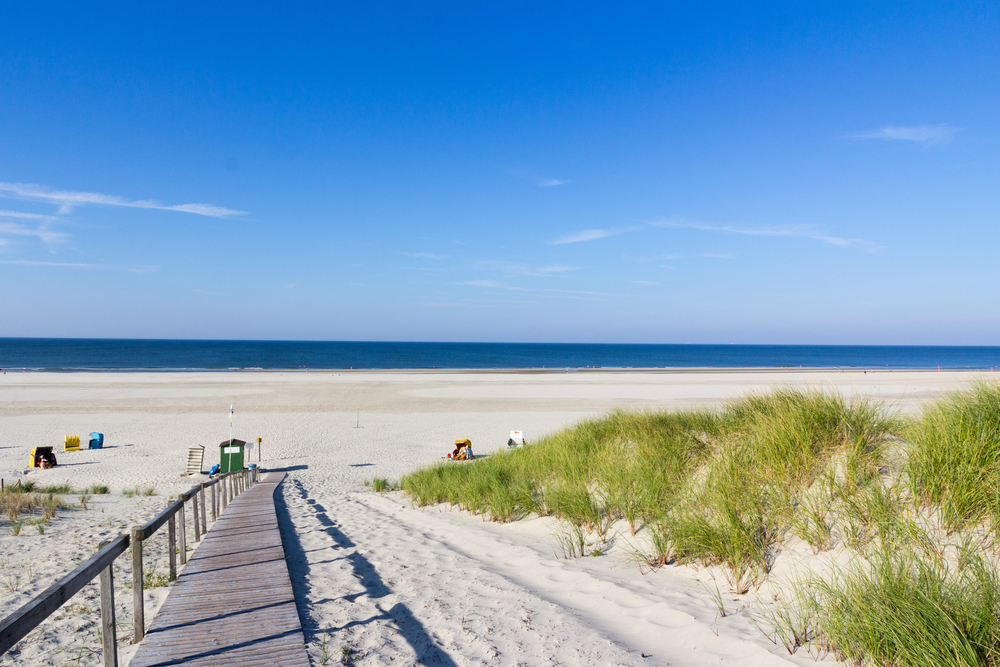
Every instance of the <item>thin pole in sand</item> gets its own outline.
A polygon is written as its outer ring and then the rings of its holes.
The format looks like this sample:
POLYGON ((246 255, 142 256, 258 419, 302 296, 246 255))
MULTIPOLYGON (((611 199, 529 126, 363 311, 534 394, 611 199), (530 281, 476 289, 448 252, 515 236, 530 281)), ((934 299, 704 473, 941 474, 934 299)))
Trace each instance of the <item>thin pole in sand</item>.
POLYGON ((357 420, 355 428, 361 428, 360 425, 360 410, 358 410, 357 416, 357 420))

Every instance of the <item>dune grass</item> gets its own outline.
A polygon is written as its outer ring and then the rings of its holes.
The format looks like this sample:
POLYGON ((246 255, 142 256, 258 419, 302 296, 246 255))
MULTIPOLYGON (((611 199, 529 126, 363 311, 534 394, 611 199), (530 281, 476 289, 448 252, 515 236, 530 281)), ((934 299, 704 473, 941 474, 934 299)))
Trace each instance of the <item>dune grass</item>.
POLYGON ((913 666, 917 667, 942 665, 993 666, 1000 664, 1000 581, 995 564, 976 552, 963 551, 957 566, 941 559, 930 559, 911 551, 879 552, 871 562, 857 562, 831 581, 818 580, 811 585, 815 592, 813 611, 820 640, 834 650, 842 660, 857 664, 913 666))
POLYGON ((633 535, 645 524, 655 538, 649 564, 674 560, 724 564, 729 570, 735 590, 744 592, 768 572, 775 553, 789 527, 796 526, 816 548, 828 547, 832 536, 830 523, 822 518, 823 507, 810 500, 816 480, 829 471, 834 456, 840 461, 837 488, 851 492, 877 475, 884 436, 902 425, 877 403, 861 399, 850 404, 837 394, 781 390, 766 394, 756 394, 728 403, 722 411, 636 412, 618 410, 602 418, 588 420, 522 449, 498 452, 487 459, 463 465, 444 463, 410 474, 400 484, 417 504, 449 503, 499 522, 509 522, 532 512, 559 517, 594 534, 604 544, 612 522, 625 518, 633 535), (794 509, 812 502, 814 526, 802 523, 794 509))
POLYGON ((907 431, 906 436, 914 445, 909 457, 909 472, 914 494, 925 506, 938 508, 949 530, 959 530, 989 518, 995 526, 1000 525, 1000 383, 977 382, 968 390, 955 392, 929 406, 907 431))
POLYGON ((588 420, 524 448, 501 452, 470 464, 438 464, 403 477, 401 487, 417 505, 448 503, 504 523, 533 512, 566 520, 555 541, 565 558, 602 552, 612 523, 624 519, 632 536, 639 533, 648 550, 633 550, 632 559, 653 567, 686 562, 722 566, 734 593, 747 593, 768 576, 779 551, 790 538, 799 537, 817 553, 839 546, 853 552, 850 566, 825 579, 811 578, 799 584, 794 601, 777 603, 765 618, 790 653, 807 644, 834 652, 841 659, 857 665, 1000 665, 1000 572, 997 561, 1000 521, 1000 384, 982 382, 928 404, 918 416, 904 420, 876 401, 814 391, 781 390, 734 399, 717 411, 647 412, 615 411, 602 418, 588 420))

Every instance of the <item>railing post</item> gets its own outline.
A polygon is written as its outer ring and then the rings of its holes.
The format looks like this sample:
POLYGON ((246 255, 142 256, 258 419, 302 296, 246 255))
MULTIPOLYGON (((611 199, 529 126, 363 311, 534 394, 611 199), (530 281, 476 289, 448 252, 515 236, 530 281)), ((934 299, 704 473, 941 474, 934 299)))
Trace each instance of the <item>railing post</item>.
POLYGON ((172 581, 177 578, 176 543, 176 538, 175 515, 171 515, 168 520, 168 550, 169 562, 169 580, 172 581))
POLYGON ((206 501, 205 486, 203 482, 199 491, 200 499, 200 510, 201 520, 202 534, 206 534, 208 529, 207 527, 206 512, 206 501))
POLYGON ((217 495, 217 484, 213 483, 211 487, 211 495, 212 515, 212 519, 213 523, 217 521, 218 510, 217 495))
POLYGON ((144 577, 142 555, 143 531, 140 526, 133 526, 131 533, 132 567, 133 591, 133 612, 134 644, 140 643, 144 636, 144 577))
MULTIPOLYGON (((104 667, 118 667, 113 582, 113 561, 99 575, 102 643, 104 667)), ((99 548, 103 549, 109 542, 105 541, 100 543, 99 548)))
POLYGON ((196 542, 200 541, 201 537, 198 513, 198 497, 196 492, 191 495, 192 507, 192 514, 194 533, 194 541, 196 542))
POLYGON ((222 498, 221 505, 223 512, 226 508, 228 503, 227 496, 227 491, 228 477, 221 477, 219 484, 221 487, 221 494, 222 498))
POLYGON ((182 504, 177 514, 179 515, 179 524, 178 528, 180 563, 183 565, 187 563, 186 551, 187 541, 185 511, 185 503, 182 494, 181 498, 182 504))

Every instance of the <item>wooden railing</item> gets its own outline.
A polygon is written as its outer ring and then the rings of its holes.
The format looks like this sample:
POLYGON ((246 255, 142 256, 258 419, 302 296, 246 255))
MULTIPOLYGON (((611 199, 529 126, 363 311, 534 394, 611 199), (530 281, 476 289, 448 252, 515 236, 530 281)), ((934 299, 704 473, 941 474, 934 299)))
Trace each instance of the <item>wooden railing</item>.
POLYGON ((143 543, 166 523, 168 527, 169 578, 172 582, 177 576, 177 554, 182 565, 186 563, 187 535, 185 525, 185 506, 191 504, 194 539, 196 543, 207 530, 206 489, 210 489, 211 515, 214 522, 232 499, 259 481, 259 468, 224 474, 206 483, 200 484, 181 494, 179 499, 142 526, 134 526, 130 535, 121 535, 110 541, 101 543, 96 554, 6 618, 0 624, 0 656, 6 652, 96 577, 100 578, 101 631, 104 667, 118 667, 112 563, 131 546, 132 552, 133 608, 134 644, 142 640, 145 628, 143 595, 144 579, 142 560, 143 543))

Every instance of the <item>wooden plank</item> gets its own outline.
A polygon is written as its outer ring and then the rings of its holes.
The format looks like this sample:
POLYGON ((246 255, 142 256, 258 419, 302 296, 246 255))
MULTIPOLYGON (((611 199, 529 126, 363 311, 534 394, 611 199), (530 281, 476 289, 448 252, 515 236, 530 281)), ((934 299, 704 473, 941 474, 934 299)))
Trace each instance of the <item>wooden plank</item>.
MULTIPOLYGON (((272 473, 230 500, 226 508, 205 535, 173 586, 130 663, 130 667, 149 667, 182 664, 234 665, 244 667, 259 665, 308 666, 309 662, 286 564, 272 496, 284 473, 272 473)), ((235 492, 241 474, 223 480, 224 500, 230 483, 235 492)))
POLYGON ((4 653, 60 607, 81 589, 108 567, 122 553, 129 547, 130 539, 128 535, 121 535, 100 548, 96 554, 5 619, 0 624, 0 656, 4 653))

